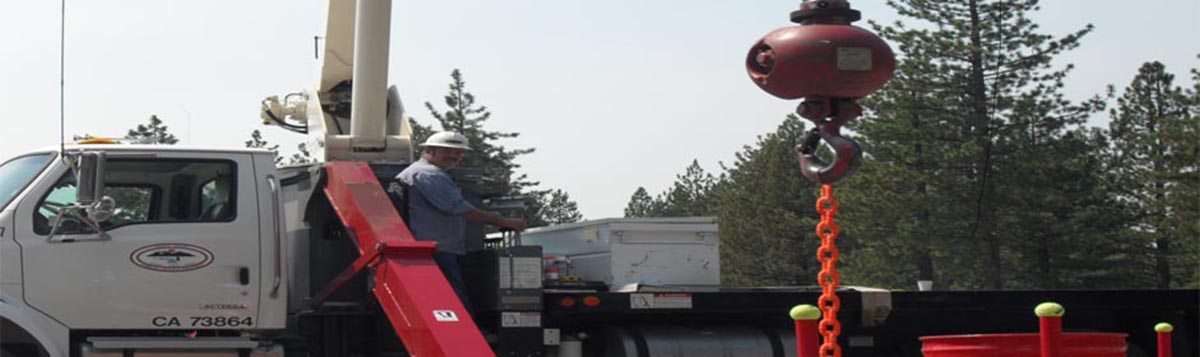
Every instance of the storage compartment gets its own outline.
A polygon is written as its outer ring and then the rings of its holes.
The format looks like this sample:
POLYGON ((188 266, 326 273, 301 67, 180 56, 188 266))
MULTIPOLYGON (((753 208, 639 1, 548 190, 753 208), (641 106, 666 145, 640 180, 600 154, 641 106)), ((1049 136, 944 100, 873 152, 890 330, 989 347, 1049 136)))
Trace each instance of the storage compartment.
POLYGON ((633 290, 641 286, 666 286, 699 289, 714 289, 720 286, 719 236, 715 217, 685 217, 681 218, 624 218, 604 219, 528 230, 521 236, 524 245, 541 245, 546 256, 564 257, 570 261, 571 271, 564 273, 580 277, 586 281, 600 281, 608 284, 613 291, 633 290))

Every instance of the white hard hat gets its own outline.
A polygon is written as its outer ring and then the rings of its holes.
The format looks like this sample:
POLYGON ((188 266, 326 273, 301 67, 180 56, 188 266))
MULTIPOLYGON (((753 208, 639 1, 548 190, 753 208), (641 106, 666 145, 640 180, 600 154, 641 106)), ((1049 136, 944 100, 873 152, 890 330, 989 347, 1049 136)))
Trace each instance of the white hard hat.
POLYGON ((443 147, 467 150, 471 150, 468 144, 468 139, 463 135, 459 133, 450 131, 443 131, 432 134, 423 144, 419 146, 426 147, 443 147))

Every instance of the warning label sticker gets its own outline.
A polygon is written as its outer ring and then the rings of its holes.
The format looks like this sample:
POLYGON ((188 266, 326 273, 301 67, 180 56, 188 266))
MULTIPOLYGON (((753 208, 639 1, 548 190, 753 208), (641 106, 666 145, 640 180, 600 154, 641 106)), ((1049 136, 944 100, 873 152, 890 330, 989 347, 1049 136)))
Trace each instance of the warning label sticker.
POLYGON ((459 321, 459 319, 454 311, 450 310, 434 310, 433 313, 436 321, 441 322, 455 322, 459 321))
POLYGON ((500 289, 534 289, 541 288, 542 278, 542 267, 541 258, 533 257, 500 257, 498 264, 500 289))
POLYGON ((538 312, 502 312, 501 317, 502 327, 541 327, 541 314, 538 312))
POLYGON ((632 309, 692 309, 692 296, 688 293, 636 293, 631 295, 630 300, 632 309))
POLYGON ((542 267, 541 258, 535 257, 530 258, 513 258, 512 267, 512 280, 511 287, 517 289, 536 289, 541 287, 542 277, 542 267))

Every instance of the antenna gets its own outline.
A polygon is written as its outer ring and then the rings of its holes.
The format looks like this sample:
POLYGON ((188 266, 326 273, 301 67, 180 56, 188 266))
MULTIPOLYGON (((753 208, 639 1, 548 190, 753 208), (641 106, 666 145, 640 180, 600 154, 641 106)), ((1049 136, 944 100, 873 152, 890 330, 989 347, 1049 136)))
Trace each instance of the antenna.
POLYGON ((66 0, 61 0, 60 29, 60 117, 60 158, 65 158, 65 4, 66 0))
POLYGON ((192 128, 192 118, 189 111, 181 104, 176 105, 185 113, 187 120, 187 129, 186 144, 190 145, 192 144, 191 140, 192 128))

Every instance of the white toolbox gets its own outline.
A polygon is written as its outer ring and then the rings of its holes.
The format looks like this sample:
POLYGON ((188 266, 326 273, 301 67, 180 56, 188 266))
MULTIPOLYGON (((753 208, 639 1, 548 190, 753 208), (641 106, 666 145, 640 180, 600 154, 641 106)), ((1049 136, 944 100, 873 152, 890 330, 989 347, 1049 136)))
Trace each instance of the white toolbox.
POLYGON ((673 287, 703 289, 714 289, 720 286, 720 264, 718 227, 715 217, 682 217, 678 218, 612 218, 531 229, 522 234, 521 243, 525 245, 541 245, 544 255, 570 259, 572 267, 570 273, 588 281, 601 281, 609 285, 611 290, 637 290, 637 286, 673 287))

